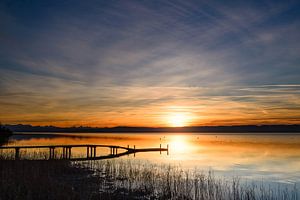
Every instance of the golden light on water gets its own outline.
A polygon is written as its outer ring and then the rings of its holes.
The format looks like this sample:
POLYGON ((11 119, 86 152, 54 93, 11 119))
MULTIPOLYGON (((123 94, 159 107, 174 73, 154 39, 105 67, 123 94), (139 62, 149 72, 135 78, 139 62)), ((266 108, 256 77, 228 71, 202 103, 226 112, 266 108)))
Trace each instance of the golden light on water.
POLYGON ((189 148, 188 142, 186 141, 186 137, 182 135, 177 135, 179 136, 175 136, 171 137, 170 144, 170 146, 172 150, 172 152, 176 154, 177 153, 187 153, 189 148))

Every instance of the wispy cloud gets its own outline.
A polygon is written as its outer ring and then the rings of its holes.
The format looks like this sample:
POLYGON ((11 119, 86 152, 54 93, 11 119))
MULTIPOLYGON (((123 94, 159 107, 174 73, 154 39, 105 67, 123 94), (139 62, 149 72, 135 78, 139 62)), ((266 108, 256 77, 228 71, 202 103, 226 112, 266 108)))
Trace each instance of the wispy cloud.
POLYGON ((300 100, 299 87, 300 73, 298 52, 300 44, 299 31, 300 26, 299 15, 295 10, 300 4, 295 1, 277 3, 265 1, 241 2, 234 5, 211 1, 160 1, 144 2, 140 1, 94 2, 85 3, 78 1, 71 5, 50 2, 50 6, 40 2, 35 5, 2 4, 0 12, 3 17, 3 24, 0 67, 1 122, 51 123, 63 125, 72 124, 113 125, 124 124, 131 125, 144 124, 165 125, 160 117, 172 112, 188 112, 195 116, 193 124, 226 123, 235 123, 236 118, 248 123, 299 123, 300 115, 299 108, 300 100))

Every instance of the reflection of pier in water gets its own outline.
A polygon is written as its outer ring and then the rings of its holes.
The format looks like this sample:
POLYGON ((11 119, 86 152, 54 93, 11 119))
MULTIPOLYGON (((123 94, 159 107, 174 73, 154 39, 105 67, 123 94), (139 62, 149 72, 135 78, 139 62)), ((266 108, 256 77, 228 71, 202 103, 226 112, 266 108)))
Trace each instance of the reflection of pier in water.
POLYGON ((134 154, 141 152, 160 152, 166 151, 168 155, 169 153, 169 148, 167 144, 167 148, 163 148, 162 149, 161 144, 159 148, 141 148, 137 149, 134 144, 134 148, 130 148, 129 145, 126 147, 111 145, 99 145, 91 144, 93 145, 88 144, 84 145, 80 144, 82 145, 58 145, 36 146, 8 146, 0 147, 0 150, 14 150, 14 160, 19 160, 21 159, 20 152, 21 149, 48 149, 49 151, 48 158, 40 159, 36 159, 39 160, 56 160, 61 159, 74 161, 97 160, 99 160, 115 158, 127 155, 134 154), (79 157, 72 157, 72 149, 74 149, 75 148, 86 148, 86 155, 87 156, 78 158, 79 157), (109 148, 111 153, 107 155, 97 156, 97 148, 109 148), (60 156, 58 156, 55 152, 55 150, 59 150, 61 149, 62 150, 60 156), (118 150, 125 150, 125 152, 118 153, 118 150))

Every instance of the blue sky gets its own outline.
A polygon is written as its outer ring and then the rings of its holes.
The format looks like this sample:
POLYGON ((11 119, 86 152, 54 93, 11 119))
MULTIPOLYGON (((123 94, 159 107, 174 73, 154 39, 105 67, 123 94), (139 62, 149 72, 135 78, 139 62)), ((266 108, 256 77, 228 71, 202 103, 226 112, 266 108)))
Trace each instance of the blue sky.
POLYGON ((110 126, 121 125, 145 125, 163 126, 168 125, 168 116, 178 112, 188 116, 190 125, 249 123, 253 124, 270 123, 300 123, 300 5, 299 1, 126 1, 115 1, 1 1, 0 6, 0 21, 1 25, 0 38, 0 109, 2 113, 0 119, 4 123, 24 123, 37 124, 110 126))

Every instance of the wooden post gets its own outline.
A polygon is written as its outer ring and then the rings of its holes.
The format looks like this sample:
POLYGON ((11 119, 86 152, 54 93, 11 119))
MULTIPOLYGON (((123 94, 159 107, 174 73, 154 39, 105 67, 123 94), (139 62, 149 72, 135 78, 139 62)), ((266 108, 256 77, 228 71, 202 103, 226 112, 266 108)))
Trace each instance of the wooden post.
POLYGON ((89 146, 87 146, 87 159, 89 156, 89 146))
POLYGON ((169 155, 169 145, 167 143, 167 155, 169 155))
POLYGON ((52 158, 55 159, 55 147, 53 147, 52 150, 52 158))
POLYGON ((49 147, 49 159, 54 159, 55 155, 55 151, 53 150, 56 148, 52 147, 49 147))
POLYGON ((161 153, 161 143, 160 145, 160 155, 161 153))
POLYGON ((19 151, 20 149, 21 148, 17 147, 15 149, 15 160, 19 160, 20 159, 19 155, 19 151))
POLYGON ((69 154, 68 157, 70 160, 71 156, 71 148, 73 147, 69 147, 68 150, 69 151, 68 154, 69 154))
POLYGON ((96 157, 96 147, 94 147, 94 157, 96 157))
POLYGON ((54 159, 54 147, 49 147, 49 159, 54 159))
POLYGON ((64 149, 64 159, 66 159, 68 157, 67 152, 67 147, 62 148, 64 149))
POLYGON ((50 146, 49 149, 49 160, 52 159, 52 150, 50 146))
POLYGON ((90 148, 90 157, 93 157, 93 150, 94 150, 92 146, 90 148))

